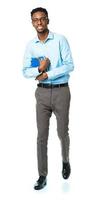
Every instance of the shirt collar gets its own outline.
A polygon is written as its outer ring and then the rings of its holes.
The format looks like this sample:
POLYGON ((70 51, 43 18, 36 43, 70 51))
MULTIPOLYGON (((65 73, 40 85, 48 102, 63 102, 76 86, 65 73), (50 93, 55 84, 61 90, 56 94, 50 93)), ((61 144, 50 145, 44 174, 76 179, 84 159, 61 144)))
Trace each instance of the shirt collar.
MULTIPOLYGON (((49 40, 54 38, 54 34, 53 33, 49 31, 48 35, 45 41, 44 42, 44 43, 48 41, 49 40)), ((38 37, 38 36, 34 38, 34 42, 36 43, 41 42, 38 37)))

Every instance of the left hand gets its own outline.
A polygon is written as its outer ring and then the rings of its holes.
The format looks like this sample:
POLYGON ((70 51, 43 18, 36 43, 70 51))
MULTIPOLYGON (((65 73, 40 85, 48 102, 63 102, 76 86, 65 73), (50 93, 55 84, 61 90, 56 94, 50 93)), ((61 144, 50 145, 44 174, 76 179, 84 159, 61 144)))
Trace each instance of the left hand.
POLYGON ((37 76, 35 80, 41 81, 48 78, 48 76, 46 72, 42 73, 42 74, 37 76))

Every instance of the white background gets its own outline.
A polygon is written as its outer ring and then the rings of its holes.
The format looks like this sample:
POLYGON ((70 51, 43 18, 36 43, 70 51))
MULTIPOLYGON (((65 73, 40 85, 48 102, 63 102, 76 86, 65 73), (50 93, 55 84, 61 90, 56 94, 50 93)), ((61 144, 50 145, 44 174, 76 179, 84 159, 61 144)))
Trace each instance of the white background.
POLYGON ((57 200, 70 199, 95 199, 96 197, 95 187, 96 183, 96 158, 95 154, 96 148, 96 129, 95 125, 96 111, 96 99, 95 95, 96 75, 96 28, 96 11, 95 0, 55 0, 26 0, 6 1, 4 0, 0 6, 0 199, 20 200, 47 199, 51 198, 57 200), (22 65, 24 52, 27 42, 35 36, 35 32, 31 24, 30 11, 37 6, 41 6, 47 8, 50 20, 49 29, 54 32, 60 33, 66 36, 69 42, 71 48, 74 61, 75 69, 71 74, 71 77, 69 82, 71 90, 70 124, 70 137, 71 141, 70 154, 70 160, 72 171, 70 178, 66 181, 63 180, 61 174, 62 164, 60 143, 56 131, 56 121, 54 115, 52 117, 50 123, 50 133, 48 147, 48 158, 49 164, 48 183, 46 188, 41 191, 34 191, 33 186, 38 177, 37 169, 36 146, 37 131, 36 127, 35 104, 36 104, 34 94, 37 83, 33 80, 28 80, 23 77, 22 72, 22 65))

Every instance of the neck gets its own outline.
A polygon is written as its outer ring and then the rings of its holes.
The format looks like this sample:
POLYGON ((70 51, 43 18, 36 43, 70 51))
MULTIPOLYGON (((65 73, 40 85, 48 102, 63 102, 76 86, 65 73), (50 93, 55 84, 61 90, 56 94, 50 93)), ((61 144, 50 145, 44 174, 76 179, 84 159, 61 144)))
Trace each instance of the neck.
POLYGON ((48 35, 49 31, 48 29, 46 30, 45 31, 41 33, 37 33, 38 37, 40 41, 45 41, 48 35))

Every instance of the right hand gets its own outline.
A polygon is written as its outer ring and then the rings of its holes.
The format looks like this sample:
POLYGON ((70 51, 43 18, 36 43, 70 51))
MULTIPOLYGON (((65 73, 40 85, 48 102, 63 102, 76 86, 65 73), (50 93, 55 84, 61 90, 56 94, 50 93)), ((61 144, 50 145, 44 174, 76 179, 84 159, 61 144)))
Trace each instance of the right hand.
POLYGON ((41 72, 45 71, 50 64, 50 60, 48 58, 44 58, 46 59, 40 61, 40 65, 39 69, 41 72))

